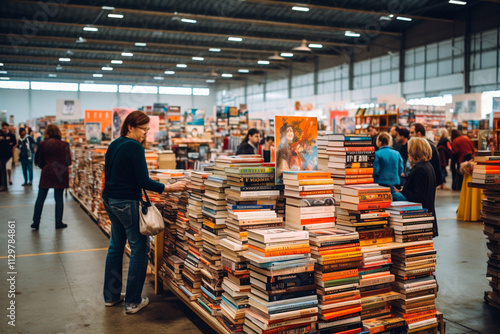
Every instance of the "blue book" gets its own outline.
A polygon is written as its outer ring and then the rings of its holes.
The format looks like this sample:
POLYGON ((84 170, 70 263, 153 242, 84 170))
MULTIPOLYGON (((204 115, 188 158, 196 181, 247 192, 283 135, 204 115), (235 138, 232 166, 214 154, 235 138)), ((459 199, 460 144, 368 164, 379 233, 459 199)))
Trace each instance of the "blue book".
POLYGON ((212 293, 208 291, 205 287, 201 286, 202 293, 203 291, 207 296, 213 300, 216 300, 216 298, 212 293))
POLYGON ((316 299, 317 300, 312 300, 307 302, 295 303, 287 304, 285 305, 275 306, 267 308, 269 314, 273 314, 287 312, 308 308, 315 307, 319 306, 318 305, 318 300, 316 299))

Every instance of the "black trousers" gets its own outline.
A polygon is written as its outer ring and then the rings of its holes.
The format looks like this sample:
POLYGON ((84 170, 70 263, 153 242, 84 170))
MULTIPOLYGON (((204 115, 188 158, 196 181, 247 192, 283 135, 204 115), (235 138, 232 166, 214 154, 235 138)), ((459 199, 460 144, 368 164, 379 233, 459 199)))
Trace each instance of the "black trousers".
POLYGON ((8 185, 7 174, 6 164, 9 159, 8 158, 6 159, 0 159, 0 190, 4 189, 8 189, 8 185))

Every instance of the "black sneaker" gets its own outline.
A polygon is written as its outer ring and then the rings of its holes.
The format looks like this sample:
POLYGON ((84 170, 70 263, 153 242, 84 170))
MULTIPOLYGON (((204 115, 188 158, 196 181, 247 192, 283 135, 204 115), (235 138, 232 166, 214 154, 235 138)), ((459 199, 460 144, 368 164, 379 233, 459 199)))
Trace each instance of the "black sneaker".
POLYGON ((23 183, 22 186, 28 186, 30 184, 26 183, 23 183))
POLYGON ((68 226, 68 225, 61 222, 62 223, 56 223, 56 227, 54 228, 58 229, 67 228, 68 226))

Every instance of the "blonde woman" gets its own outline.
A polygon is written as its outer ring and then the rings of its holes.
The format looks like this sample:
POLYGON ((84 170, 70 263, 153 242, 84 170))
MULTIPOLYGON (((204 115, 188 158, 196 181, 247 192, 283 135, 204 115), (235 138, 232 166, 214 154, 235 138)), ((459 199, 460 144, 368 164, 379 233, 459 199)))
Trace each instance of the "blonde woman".
MULTIPOLYGON (((413 137, 408 143, 408 156, 412 168, 407 176, 405 185, 401 193, 407 201, 421 203, 423 207, 434 215, 433 237, 438 236, 437 221, 435 213, 436 178, 433 166, 429 161, 432 159, 432 150, 427 140, 424 138, 413 137)), ((397 198, 397 200, 401 200, 403 198, 397 198)))

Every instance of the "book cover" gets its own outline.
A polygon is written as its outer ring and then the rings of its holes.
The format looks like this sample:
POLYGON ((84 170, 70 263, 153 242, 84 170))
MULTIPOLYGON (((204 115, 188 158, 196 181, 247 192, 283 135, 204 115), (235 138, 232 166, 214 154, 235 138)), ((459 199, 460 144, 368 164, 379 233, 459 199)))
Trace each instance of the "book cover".
POLYGON ((275 155, 276 167, 276 184, 282 184, 283 176, 283 171, 287 171, 318 170, 318 155, 317 140, 318 132, 317 117, 311 117, 275 116, 275 121, 276 151, 275 155))

